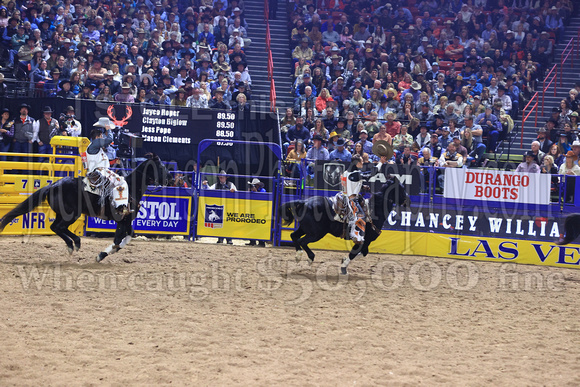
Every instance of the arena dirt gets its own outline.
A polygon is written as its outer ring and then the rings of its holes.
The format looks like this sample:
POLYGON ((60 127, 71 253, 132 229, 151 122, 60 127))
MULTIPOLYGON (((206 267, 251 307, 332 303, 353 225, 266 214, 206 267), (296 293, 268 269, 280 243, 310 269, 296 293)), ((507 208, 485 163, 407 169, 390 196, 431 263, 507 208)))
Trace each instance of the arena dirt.
POLYGON ((128 248, 96 265, 94 255, 109 244, 111 240, 84 238, 82 250, 69 257, 61 241, 55 237, 1 237, 0 262, 0 385, 253 385, 488 385, 579 385, 580 335, 580 270, 376 254, 352 263, 348 278, 337 275, 342 253, 318 250, 315 265, 297 264, 292 249, 257 248, 176 241, 132 241, 128 248))

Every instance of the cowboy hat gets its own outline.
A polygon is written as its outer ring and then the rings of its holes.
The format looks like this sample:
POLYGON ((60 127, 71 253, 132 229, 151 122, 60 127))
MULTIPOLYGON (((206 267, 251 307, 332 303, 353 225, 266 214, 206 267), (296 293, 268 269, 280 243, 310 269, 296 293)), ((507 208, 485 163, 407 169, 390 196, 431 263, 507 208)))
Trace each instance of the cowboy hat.
POLYGON ((416 91, 419 90, 421 90, 421 84, 417 83, 419 82, 413 81, 411 84, 411 88, 416 91))
POLYGON ((42 111, 44 113, 53 113, 53 111, 51 107, 49 106, 45 106, 42 111))
POLYGON ((248 182, 249 185, 256 185, 261 183, 262 182, 258 179, 257 178, 253 178, 251 182, 248 182))
POLYGON ((132 73, 129 73, 125 75, 122 80, 124 81, 122 82, 126 82, 127 78, 131 77, 134 81, 135 77, 132 73))
POLYGON ((572 151, 568 151, 566 154, 566 158, 573 158, 571 159, 575 160, 579 157, 572 151))
POLYGON ((98 121, 92 126, 97 127, 101 127, 105 128, 106 127, 110 127, 114 126, 108 117, 100 117, 98 121))
POLYGON ((388 159, 392 158, 393 154, 394 153, 393 148, 387 141, 382 140, 378 140, 373 143, 372 152, 374 154, 377 156, 382 157, 384 156, 388 159))

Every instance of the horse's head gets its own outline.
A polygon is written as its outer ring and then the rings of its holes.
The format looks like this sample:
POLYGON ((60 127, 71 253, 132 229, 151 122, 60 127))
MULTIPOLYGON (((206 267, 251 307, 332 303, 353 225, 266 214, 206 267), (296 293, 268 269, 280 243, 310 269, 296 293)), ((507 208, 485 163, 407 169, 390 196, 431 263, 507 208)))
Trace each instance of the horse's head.
POLYGON ((394 205, 398 205, 409 206, 411 203, 405 187, 396 176, 387 175, 387 182, 383 186, 381 190, 384 192, 384 196, 386 200, 394 205))
POLYGON ((146 160, 143 164, 144 169, 144 173, 146 180, 146 185, 155 185, 166 186, 171 184, 171 176, 165 165, 157 155, 153 153, 149 153, 145 155, 146 160))
POLYGON ((410 198, 407 194, 405 187, 396 176, 388 175, 386 183, 381 188, 375 195, 374 206, 374 211, 377 216, 382 215, 385 219, 396 205, 410 206, 410 198))

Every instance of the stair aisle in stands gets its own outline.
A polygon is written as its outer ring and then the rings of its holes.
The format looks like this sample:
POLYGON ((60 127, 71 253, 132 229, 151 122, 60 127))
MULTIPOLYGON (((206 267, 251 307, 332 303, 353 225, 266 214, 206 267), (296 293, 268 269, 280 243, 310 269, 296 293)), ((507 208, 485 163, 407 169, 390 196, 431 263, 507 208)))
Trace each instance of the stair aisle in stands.
MULTIPOLYGON (((534 125, 535 113, 530 116, 525 124, 523 140, 523 149, 520 149, 520 141, 519 134, 510 153, 517 154, 521 154, 530 149, 530 145, 537 137, 536 130, 545 125, 551 114, 552 108, 558 107, 561 100, 566 98, 570 89, 573 88, 576 82, 580 82, 580 57, 575 57, 573 67, 571 67, 571 57, 569 57, 566 63, 563 67, 562 76, 562 87, 560 87, 560 78, 558 77, 556 96, 554 96, 554 89, 552 84, 546 92, 544 98, 544 113, 542 116, 541 105, 541 93, 538 115, 537 126, 534 125)), ((580 13, 575 14, 577 15, 572 16, 559 43, 555 45, 553 49, 555 54, 553 63, 550 67, 557 63, 559 68, 562 53, 571 38, 577 38, 580 25, 580 13)), ((537 90, 541 91, 542 87, 542 82, 538 83, 537 90)), ((521 125, 521 113, 519 119, 515 125, 521 125)), ((524 105, 519 108, 523 109, 524 105)), ((569 49, 565 51, 568 53, 569 49)))
MULTIPOLYGON (((264 0, 245 0, 245 15, 248 26, 248 34, 253 43, 246 50, 248 65, 252 80, 252 99, 259 104, 261 112, 269 110, 270 84, 267 71, 268 57, 266 50, 266 24, 264 20, 264 0)), ((293 106, 293 99, 290 93, 291 87, 291 80, 290 76, 291 60, 289 53, 289 41, 287 25, 286 5, 284 1, 279 1, 276 20, 270 20, 271 42, 271 47, 274 64, 274 73, 277 107, 281 109, 293 106)))

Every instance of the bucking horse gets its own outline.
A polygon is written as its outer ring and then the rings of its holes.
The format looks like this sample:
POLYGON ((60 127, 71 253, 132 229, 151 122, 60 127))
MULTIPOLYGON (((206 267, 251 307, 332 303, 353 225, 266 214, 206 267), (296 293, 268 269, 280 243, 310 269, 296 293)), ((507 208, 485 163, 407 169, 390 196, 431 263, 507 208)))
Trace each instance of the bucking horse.
POLYGON ((0 221, 0 232, 17 217, 32 211, 46 200, 51 208, 56 214, 55 220, 50 227, 53 232, 63 239, 70 255, 81 248, 81 239, 68 229, 82 214, 107 220, 114 220, 117 224, 113 243, 103 251, 99 253, 96 259, 98 263, 127 245, 131 239, 133 233, 132 222, 137 215, 140 201, 147 189, 148 185, 167 185, 170 176, 163 162, 155 154, 148 154, 145 161, 139 165, 125 178, 128 186, 130 207, 134 212, 124 216, 118 213, 107 196, 103 202, 100 195, 86 190, 84 177, 66 177, 38 190, 3 217, 0 221))
MULTIPOLYGON (((299 222, 299 226, 297 230, 290 234, 296 249, 296 257, 298 261, 305 250, 311 263, 316 255, 307 245, 321 239, 328 233, 340 238, 344 233, 344 223, 334 220, 335 211, 329 198, 319 196, 315 196, 304 200, 291 201, 280 206, 280 213, 285 225, 289 225, 295 220, 299 222)), ((370 196, 369 205, 371 211, 372 223, 367 223, 365 233, 364 243, 359 245, 355 244, 347 257, 342 260, 341 269, 341 274, 347 274, 348 264, 360 254, 367 256, 369 245, 380 235, 383 224, 395 205, 410 205, 410 200, 404 187, 396 177, 390 175, 379 191, 370 196)))

